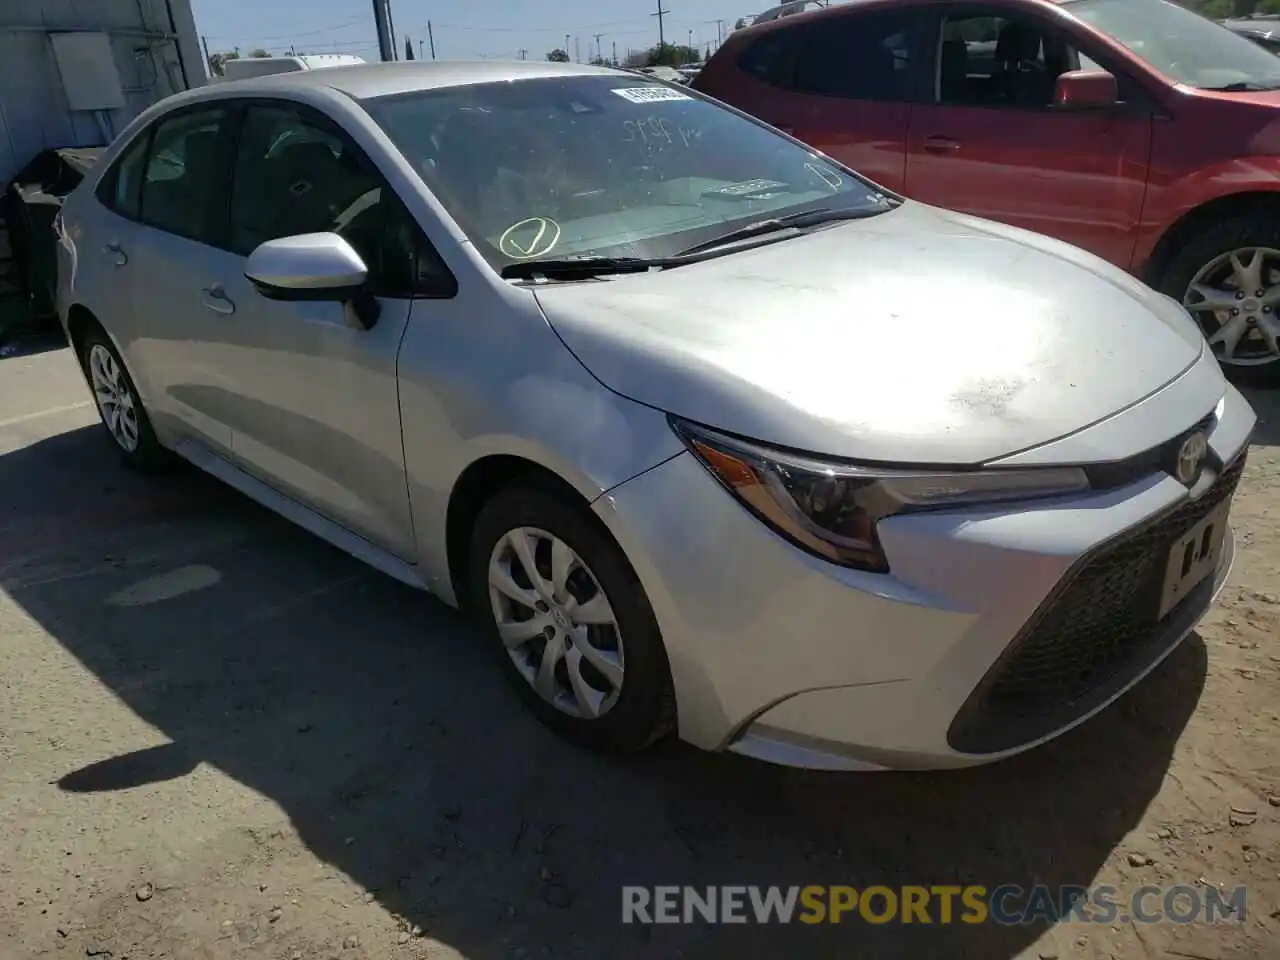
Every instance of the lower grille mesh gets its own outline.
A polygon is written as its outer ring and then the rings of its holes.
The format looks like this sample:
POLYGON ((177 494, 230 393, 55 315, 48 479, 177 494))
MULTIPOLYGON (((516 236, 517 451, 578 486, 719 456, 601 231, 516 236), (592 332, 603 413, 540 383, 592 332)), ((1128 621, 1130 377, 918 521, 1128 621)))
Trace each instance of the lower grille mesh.
POLYGON ((1041 608, 975 690, 953 722, 948 738, 954 749, 970 752, 996 752, 1044 736, 1063 724, 1067 711, 1079 715, 1110 694, 1117 681, 1138 675, 1165 646, 1157 641, 1179 629, 1189 610, 1194 614, 1213 584, 1211 576, 1162 620, 1157 619, 1169 551, 1181 536, 1234 494, 1246 462, 1243 454, 1224 471, 1204 495, 1142 525, 1087 556, 1041 608))

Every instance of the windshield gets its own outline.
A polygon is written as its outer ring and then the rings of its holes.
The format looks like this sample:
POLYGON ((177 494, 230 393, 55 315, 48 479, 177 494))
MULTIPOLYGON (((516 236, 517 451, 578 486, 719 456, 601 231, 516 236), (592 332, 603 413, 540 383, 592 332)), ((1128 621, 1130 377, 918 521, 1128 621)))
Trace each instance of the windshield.
POLYGON ((1123 45, 1158 71, 1178 83, 1205 89, 1238 86, 1245 89, 1280 87, 1280 61, 1275 56, 1217 23, 1166 0, 1072 0, 1064 6, 1071 14, 1123 45))
POLYGON ((546 78, 435 89, 368 100, 365 106, 484 255, 498 269, 526 260, 593 256, 659 258, 757 221, 817 207, 874 211, 889 207, 876 189, 785 137, 688 92, 635 75, 546 78))

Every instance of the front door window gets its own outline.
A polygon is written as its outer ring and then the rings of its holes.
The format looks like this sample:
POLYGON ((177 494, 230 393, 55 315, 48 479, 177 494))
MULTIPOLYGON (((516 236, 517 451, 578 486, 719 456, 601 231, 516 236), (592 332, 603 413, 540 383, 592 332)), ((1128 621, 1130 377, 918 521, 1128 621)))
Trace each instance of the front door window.
POLYGON ((936 91, 938 102, 944 105, 1041 109, 1052 105, 1057 76, 1072 70, 1097 69, 1097 65, 1074 49, 1061 34, 1024 19, 982 14, 969 16, 946 16, 941 30, 936 91))

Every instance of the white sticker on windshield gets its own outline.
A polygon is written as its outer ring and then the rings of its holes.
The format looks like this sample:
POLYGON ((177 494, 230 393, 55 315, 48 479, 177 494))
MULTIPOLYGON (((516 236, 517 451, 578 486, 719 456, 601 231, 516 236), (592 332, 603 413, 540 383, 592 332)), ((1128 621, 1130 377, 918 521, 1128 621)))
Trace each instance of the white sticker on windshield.
POLYGON ((757 196, 762 193, 760 192, 787 186, 785 183, 773 180, 757 179, 732 184, 705 192, 703 196, 713 195, 730 196, 744 196, 748 195, 757 196))
POLYGON ((658 85, 652 85, 643 87, 625 88, 613 88, 612 92, 633 103, 642 104, 671 101, 684 101, 693 99, 692 97, 672 88, 658 85))

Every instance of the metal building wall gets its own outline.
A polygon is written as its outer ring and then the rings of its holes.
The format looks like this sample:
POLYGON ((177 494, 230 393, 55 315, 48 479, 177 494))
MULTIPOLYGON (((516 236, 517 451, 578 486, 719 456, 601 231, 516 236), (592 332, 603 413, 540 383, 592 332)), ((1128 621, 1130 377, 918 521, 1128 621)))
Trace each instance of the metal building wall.
POLYGON ((107 142, 144 108, 167 95, 206 82, 206 69, 200 52, 189 0, 0 0, 0 187, 41 150, 49 147, 98 145, 107 142), (49 34, 60 31, 100 31, 108 33, 127 102, 125 108, 92 114, 70 111, 49 34))

